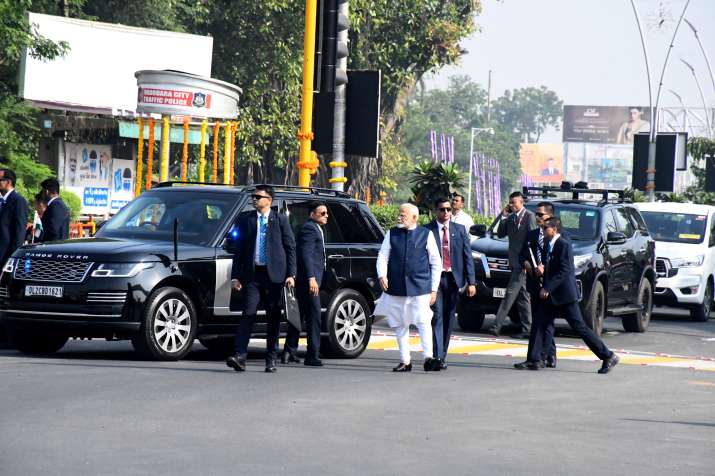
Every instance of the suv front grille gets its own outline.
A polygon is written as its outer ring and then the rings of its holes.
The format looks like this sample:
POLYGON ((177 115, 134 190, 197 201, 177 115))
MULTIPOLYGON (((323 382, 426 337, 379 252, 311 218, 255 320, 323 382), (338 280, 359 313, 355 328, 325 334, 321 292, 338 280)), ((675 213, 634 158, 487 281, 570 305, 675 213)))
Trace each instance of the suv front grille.
POLYGON ((510 272, 509 262, 507 258, 487 257, 488 265, 491 271, 497 271, 510 272))
POLYGON ((27 280, 53 282, 63 282, 78 283, 82 282, 93 263, 72 261, 64 261, 20 258, 14 273, 14 278, 22 280, 27 280))
POLYGON ((668 278, 677 275, 678 271, 678 268, 672 268, 669 260, 664 258, 657 258, 655 264, 656 262, 656 273, 658 277, 668 278))

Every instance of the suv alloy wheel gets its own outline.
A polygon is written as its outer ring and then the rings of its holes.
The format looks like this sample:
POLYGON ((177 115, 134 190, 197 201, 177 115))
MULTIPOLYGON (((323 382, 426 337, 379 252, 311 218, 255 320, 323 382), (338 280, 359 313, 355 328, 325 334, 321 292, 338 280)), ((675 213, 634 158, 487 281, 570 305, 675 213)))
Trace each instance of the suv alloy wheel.
POLYGON ((704 294, 703 301, 701 304, 695 307, 690 310, 690 315, 692 320, 697 321, 703 322, 709 320, 713 297, 713 286, 712 282, 708 280, 704 294))
POLYGON ((370 308, 362 295, 353 289, 342 289, 336 293, 328 309, 326 327, 329 335, 321 341, 321 348, 326 355, 343 358, 353 358, 358 356, 366 349, 371 333, 370 308))
POLYGON ((638 304, 643 308, 635 314, 627 315, 622 318, 622 323, 626 332, 645 332, 648 326, 651 317, 653 301, 652 287, 649 280, 643 277, 639 288, 637 305, 638 304))
POLYGON ((131 339, 136 350, 156 360, 178 360, 184 357, 191 349, 196 332, 196 313, 191 299, 180 289, 173 287, 164 287, 156 290, 149 296, 143 315, 142 325, 139 334, 131 339))

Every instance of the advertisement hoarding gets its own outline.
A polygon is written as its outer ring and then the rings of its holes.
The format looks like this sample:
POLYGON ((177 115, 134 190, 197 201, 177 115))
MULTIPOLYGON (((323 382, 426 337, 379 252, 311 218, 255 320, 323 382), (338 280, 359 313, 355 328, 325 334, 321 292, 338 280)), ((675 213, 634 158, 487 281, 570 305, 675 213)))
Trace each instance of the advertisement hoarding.
POLYGON ((626 107, 618 106, 581 106, 565 105, 564 109, 563 122, 563 142, 584 142, 610 144, 633 144, 635 135, 636 134, 650 131, 650 112, 647 107, 635 106, 626 107))
POLYGON ((564 170, 563 151, 563 144, 545 144, 525 143, 520 145, 520 161, 523 174, 529 177, 531 182, 542 184, 559 184, 563 179, 564 170))

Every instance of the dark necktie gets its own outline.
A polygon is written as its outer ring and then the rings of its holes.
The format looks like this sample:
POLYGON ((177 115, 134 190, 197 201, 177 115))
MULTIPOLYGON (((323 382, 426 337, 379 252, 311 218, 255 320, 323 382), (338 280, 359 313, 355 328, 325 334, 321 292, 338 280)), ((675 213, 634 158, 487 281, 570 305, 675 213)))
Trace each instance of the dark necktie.
POLYGON ((443 226, 442 250, 443 264, 443 270, 446 271, 451 270, 451 263, 449 251, 448 228, 445 226, 443 226))
POLYGON ((542 253, 544 246, 544 240, 543 233, 544 232, 540 231, 538 237, 537 255, 538 263, 536 264, 542 264, 543 262, 542 257, 542 253))

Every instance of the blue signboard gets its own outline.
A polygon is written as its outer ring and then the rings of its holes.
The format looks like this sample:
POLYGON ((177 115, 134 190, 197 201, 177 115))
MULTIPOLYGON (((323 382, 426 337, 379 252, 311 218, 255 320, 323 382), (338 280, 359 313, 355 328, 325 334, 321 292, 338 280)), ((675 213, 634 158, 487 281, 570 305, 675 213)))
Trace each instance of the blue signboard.
POLYGON ((109 192, 109 188, 97 187, 85 187, 84 190, 83 201, 83 205, 87 206, 106 207, 108 204, 109 192))

